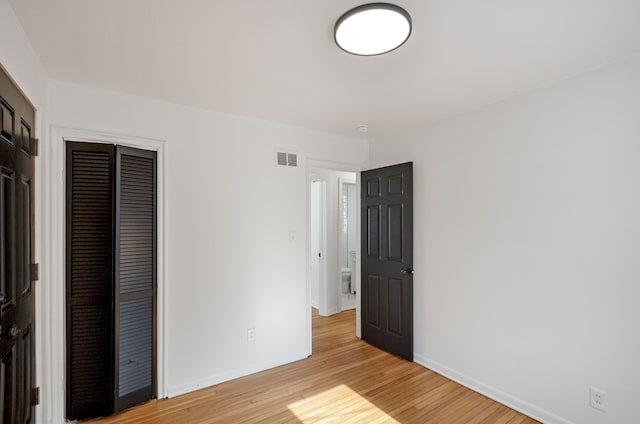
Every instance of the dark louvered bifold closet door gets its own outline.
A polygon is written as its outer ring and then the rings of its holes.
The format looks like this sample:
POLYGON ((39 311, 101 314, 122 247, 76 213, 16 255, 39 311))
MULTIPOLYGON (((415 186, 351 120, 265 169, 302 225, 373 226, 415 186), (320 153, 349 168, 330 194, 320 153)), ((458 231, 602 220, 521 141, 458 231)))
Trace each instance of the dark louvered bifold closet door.
POLYGON ((156 281, 156 189, 155 185, 156 177, 155 152, 145 151, 117 146, 116 151, 116 243, 115 266, 115 316, 116 320, 115 339, 116 352, 115 363, 115 413, 152 398, 155 392, 155 334, 154 336, 156 281))
POLYGON ((83 419, 109 415, 153 398, 156 392, 155 374, 156 340, 156 167, 155 152, 104 144, 69 142, 67 148, 67 369, 66 407, 68 420, 83 419))
POLYGON ((113 287, 113 210, 114 146, 82 143, 68 143, 67 148, 67 271, 67 419, 75 419, 112 414, 113 343, 112 339, 113 325, 112 298, 113 287))

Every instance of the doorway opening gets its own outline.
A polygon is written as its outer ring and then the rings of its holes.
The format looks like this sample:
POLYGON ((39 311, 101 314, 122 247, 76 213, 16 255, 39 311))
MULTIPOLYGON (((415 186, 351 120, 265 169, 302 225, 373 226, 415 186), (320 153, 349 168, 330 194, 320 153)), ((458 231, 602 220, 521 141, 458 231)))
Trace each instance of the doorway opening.
POLYGON ((308 257, 310 318, 313 311, 321 316, 329 316, 350 309, 356 309, 356 334, 359 338, 360 301, 358 292, 359 278, 360 232, 358 174, 353 168, 329 167, 324 164, 320 166, 310 166, 308 177, 308 223, 309 227, 308 257))

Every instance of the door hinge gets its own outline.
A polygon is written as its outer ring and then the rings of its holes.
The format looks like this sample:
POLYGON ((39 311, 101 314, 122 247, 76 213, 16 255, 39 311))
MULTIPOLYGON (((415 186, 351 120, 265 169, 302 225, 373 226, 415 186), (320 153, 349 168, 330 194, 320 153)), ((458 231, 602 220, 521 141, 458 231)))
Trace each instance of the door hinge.
POLYGON ((36 387, 31 390, 33 390, 32 397, 32 406, 35 406, 40 404, 40 387, 36 387))
POLYGON ((30 150, 31 156, 38 156, 39 154, 39 139, 37 138, 32 138, 31 141, 30 150))
POLYGON ((31 281, 38 281, 39 279, 39 264, 37 263, 33 263, 35 264, 31 264, 31 281))

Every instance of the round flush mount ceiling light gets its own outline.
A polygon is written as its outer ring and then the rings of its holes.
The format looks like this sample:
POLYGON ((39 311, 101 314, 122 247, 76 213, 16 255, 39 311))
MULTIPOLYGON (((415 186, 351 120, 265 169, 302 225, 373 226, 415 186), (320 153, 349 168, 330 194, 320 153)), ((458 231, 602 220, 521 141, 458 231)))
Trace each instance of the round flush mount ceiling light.
POLYGON ((348 11, 339 18, 335 24, 334 33, 335 42, 342 50, 355 55, 370 56, 383 54, 392 51, 404 44, 411 34, 412 26, 411 18, 408 12, 399 6, 387 3, 371 3, 356 7, 348 11))

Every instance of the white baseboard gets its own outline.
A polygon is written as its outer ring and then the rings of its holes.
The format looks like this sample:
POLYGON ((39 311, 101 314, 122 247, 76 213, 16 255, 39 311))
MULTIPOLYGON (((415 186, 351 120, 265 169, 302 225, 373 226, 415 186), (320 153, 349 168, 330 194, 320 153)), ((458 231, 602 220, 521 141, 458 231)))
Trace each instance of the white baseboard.
POLYGON ((333 308, 329 310, 328 314, 329 316, 332 315, 342 312, 341 311, 339 308, 333 308))
POLYGON ((575 424, 570 421, 541 408, 486 384, 437 362, 420 355, 414 353, 414 362, 425 367, 481 394, 543 423, 548 424, 575 424))
POLYGON ((269 369, 307 358, 306 354, 305 356, 292 358, 288 359, 283 362, 266 363, 232 370, 217 374, 188 383, 168 387, 167 398, 175 397, 184 394, 242 377, 246 376, 269 369))

